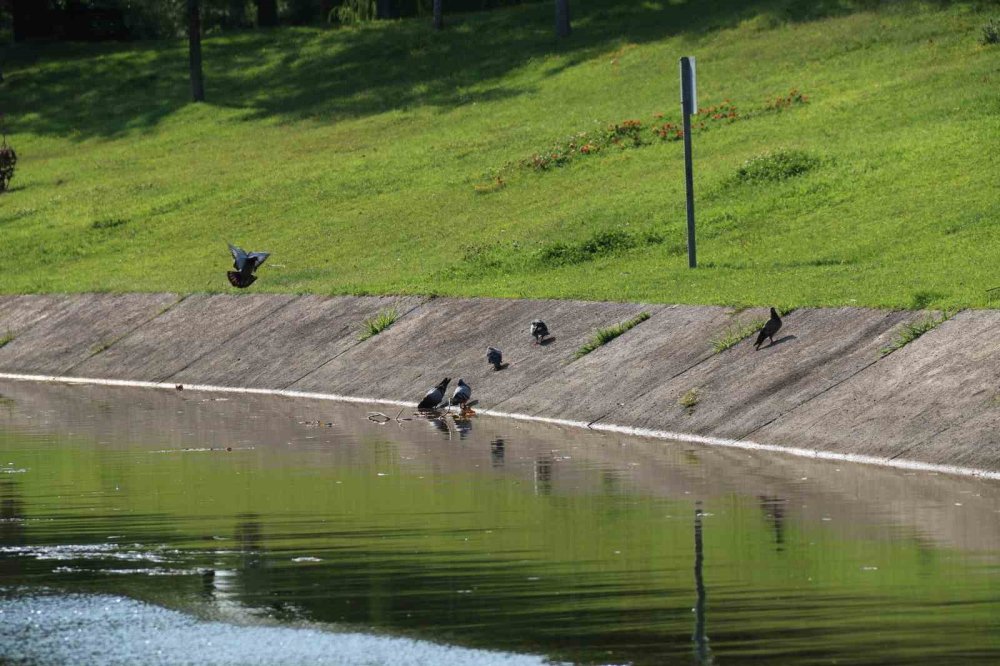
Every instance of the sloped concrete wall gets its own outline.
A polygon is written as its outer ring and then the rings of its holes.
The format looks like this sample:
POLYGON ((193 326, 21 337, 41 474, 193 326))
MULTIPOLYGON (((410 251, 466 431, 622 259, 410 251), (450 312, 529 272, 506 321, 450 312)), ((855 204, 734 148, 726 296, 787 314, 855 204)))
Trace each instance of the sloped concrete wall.
MULTIPOLYGON (((68 298, 25 297, 31 300, 17 302, 12 308, 15 313, 9 317, 18 328, 13 340, 0 349, 0 370, 46 374, 66 374, 91 357, 111 348, 121 338, 151 322, 159 313, 177 300, 176 296, 169 294, 85 294, 68 298)), ((0 315, 0 329, 7 318, 7 307, 0 305, 4 313, 0 315)))
POLYGON ((737 312, 726 308, 593 302, 397 297, 334 297, 263 295, 88 294, 72 296, 17 296, 0 298, 0 337, 9 330, 14 339, 0 348, 0 372, 294 390, 415 402, 444 375, 469 381, 482 410, 746 440, 775 445, 1000 470, 1000 311, 966 311, 885 358, 880 353, 906 324, 928 315, 916 312, 892 312, 853 308, 797 310, 789 314, 775 344, 755 351, 750 339, 718 354, 711 342, 737 323, 764 316, 764 310, 737 312), (579 360, 574 354, 597 329, 633 318, 643 311, 651 318, 579 360), (389 308, 400 314, 394 326, 366 341, 357 339, 363 320, 389 308), (547 345, 534 345, 527 326, 535 317, 546 320, 555 338, 547 345), (497 372, 484 361, 486 346, 500 346, 509 367, 497 372), (697 400, 681 401, 691 391, 697 400))
POLYGON ((993 311, 964 311, 877 363, 870 371, 855 375, 834 390, 802 404, 753 436, 761 440, 797 440, 801 446, 920 460, 928 462, 994 469, 1000 467, 1000 313, 993 311))

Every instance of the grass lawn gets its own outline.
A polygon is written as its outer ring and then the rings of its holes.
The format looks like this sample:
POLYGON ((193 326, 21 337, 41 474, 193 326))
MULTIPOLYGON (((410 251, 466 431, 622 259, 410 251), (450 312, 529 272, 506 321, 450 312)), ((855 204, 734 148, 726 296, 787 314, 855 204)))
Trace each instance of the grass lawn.
POLYGON ((999 305, 1000 282, 1000 45, 979 45, 980 30, 1000 3, 894 3, 853 10, 847 1, 581 2, 569 40, 555 41, 551 2, 449 18, 447 30, 434 35, 427 20, 405 20, 342 29, 286 28, 209 37, 204 45, 207 104, 188 103, 186 42, 10 47, 0 101, 19 160, 12 191, 0 196, 0 293, 99 291, 228 291, 226 241, 274 253, 251 290, 323 294, 414 293, 794 306, 983 307, 999 305), (700 106, 733 103, 735 119, 695 118, 707 127, 694 135, 700 268, 687 269, 682 144, 653 135, 652 126, 679 120, 677 58, 697 56, 700 106), (640 120, 641 147, 608 145, 588 155, 579 146, 628 119, 640 120), (521 164, 582 133, 563 166, 539 170, 521 164), (746 160, 768 153, 791 156, 791 161, 757 160, 763 175, 739 177, 746 160), (795 88, 809 99, 773 111, 766 102, 795 88))

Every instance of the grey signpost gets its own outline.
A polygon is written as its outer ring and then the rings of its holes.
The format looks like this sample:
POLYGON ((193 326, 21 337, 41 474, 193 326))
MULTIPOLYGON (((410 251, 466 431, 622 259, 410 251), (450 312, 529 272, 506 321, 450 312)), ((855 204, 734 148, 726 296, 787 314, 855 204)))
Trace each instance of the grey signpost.
POLYGON ((689 268, 697 268, 696 249, 693 180, 691 130, 690 115, 697 113, 696 78, 695 57, 681 57, 680 62, 681 100, 683 123, 683 133, 685 160, 686 199, 687 217, 687 238, 689 262, 689 268))

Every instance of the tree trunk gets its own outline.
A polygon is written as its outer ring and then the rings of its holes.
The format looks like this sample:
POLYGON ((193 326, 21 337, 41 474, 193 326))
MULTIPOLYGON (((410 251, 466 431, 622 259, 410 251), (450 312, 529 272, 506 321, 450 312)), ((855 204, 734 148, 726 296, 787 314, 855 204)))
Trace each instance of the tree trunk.
POLYGON ((439 31, 443 29, 443 0, 433 0, 433 26, 434 30, 439 31))
POLYGON ((257 0, 257 21, 258 27, 272 27, 278 25, 277 4, 277 0, 257 0))
POLYGON ((193 99, 196 103, 204 101, 204 93, 201 46, 201 25, 199 0, 187 0, 188 18, 190 75, 193 99))
POLYGON ((376 0, 376 18, 380 20, 392 18, 392 5, 391 0, 376 0))
POLYGON ((571 31, 570 24, 570 15, 569 0, 555 0, 556 18, 556 33, 557 37, 562 38, 568 37, 571 31))

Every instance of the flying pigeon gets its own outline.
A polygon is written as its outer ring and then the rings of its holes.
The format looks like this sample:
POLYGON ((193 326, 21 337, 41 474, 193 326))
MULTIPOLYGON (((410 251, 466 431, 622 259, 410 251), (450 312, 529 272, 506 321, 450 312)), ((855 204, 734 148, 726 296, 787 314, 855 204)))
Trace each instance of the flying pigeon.
POLYGON ((430 410, 435 408, 444 400, 445 392, 450 381, 450 378, 444 378, 441 382, 427 392, 423 399, 417 404, 417 409, 422 410, 430 410))
POLYGON ((233 267, 236 271, 228 271, 227 274, 229 281, 234 287, 241 288, 249 287, 257 278, 253 274, 256 270, 268 257, 270 253, 264 252, 257 252, 247 253, 242 249, 231 244, 227 244, 234 259, 233 267))
POLYGON ((501 350, 494 347, 488 347, 486 357, 488 363, 494 366, 494 369, 498 371, 501 369, 502 359, 502 354, 501 350))
POLYGON ((472 391, 471 387, 460 378, 449 403, 450 406, 458 405, 464 413, 467 408, 467 402, 471 399, 472 391))
POLYGON ((755 350, 758 350, 766 337, 770 340, 770 345, 774 345, 773 337, 782 326, 782 322, 775 308, 770 307, 770 318, 763 326, 759 333, 755 343, 755 350))
POLYGON ((535 338, 536 344, 540 344, 549 334, 548 328, 544 322, 540 320, 533 320, 530 325, 530 334, 535 338))

